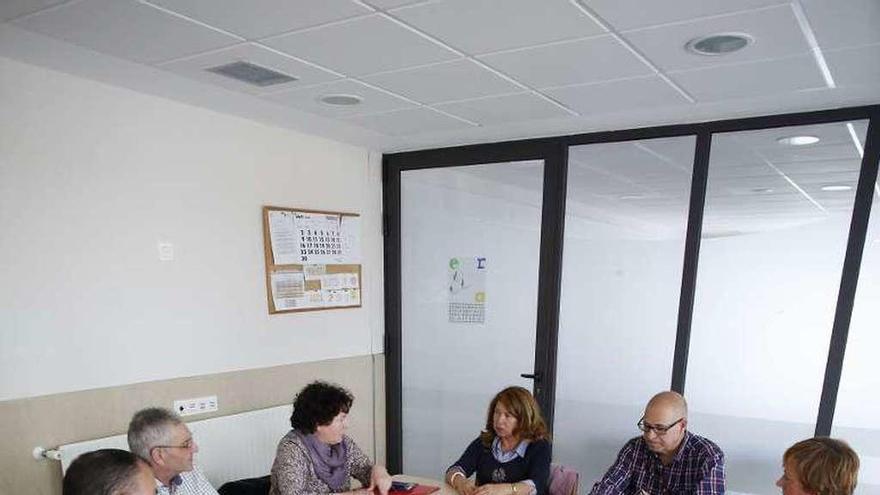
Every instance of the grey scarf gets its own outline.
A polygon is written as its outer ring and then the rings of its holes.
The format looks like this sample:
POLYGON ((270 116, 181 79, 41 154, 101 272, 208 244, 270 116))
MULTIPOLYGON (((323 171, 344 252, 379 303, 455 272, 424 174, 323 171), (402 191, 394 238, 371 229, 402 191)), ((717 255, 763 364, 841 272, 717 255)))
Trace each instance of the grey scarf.
POLYGON ((298 435, 305 446, 311 459, 314 470, 318 478, 328 485, 334 493, 343 491, 345 485, 349 478, 349 471, 347 467, 347 449, 344 441, 334 445, 330 445, 320 441, 315 434, 303 434, 297 430, 298 435))

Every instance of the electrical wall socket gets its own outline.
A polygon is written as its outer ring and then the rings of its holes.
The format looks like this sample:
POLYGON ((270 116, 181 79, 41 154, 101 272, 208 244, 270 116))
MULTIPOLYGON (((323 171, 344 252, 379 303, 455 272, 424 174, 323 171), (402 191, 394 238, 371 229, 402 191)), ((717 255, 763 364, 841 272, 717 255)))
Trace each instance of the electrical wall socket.
POLYGON ((217 396, 207 396, 198 398, 178 400, 175 400, 173 404, 173 408, 176 413, 181 416, 185 416, 215 412, 219 409, 217 396))

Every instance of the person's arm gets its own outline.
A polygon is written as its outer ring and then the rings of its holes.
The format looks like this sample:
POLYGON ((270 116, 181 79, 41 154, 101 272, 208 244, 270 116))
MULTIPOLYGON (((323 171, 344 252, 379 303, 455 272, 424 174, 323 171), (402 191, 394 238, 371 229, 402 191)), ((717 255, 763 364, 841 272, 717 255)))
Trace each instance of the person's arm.
POLYGON ((695 495, 723 495, 725 492, 725 481, 724 458, 723 452, 719 451, 703 463, 700 470, 700 478, 695 490, 695 495))
POLYGON ((600 480, 594 484, 589 495, 623 495, 629 483, 637 453, 637 438, 626 443, 619 453, 614 463, 600 480))
POLYGON ((271 483, 279 495, 322 495, 316 492, 307 491, 310 459, 307 453, 298 445, 286 437, 280 443, 277 449, 271 472, 271 483))
POLYGON ((351 475, 361 483, 363 488, 371 492, 373 489, 377 489, 381 495, 387 495, 391 485, 391 478, 384 466, 377 465, 373 465, 372 461, 363 453, 354 441, 348 437, 344 437, 348 451, 350 471, 351 475))
POLYGON ((472 442, 468 446, 460 458, 451 466, 447 470, 445 478, 446 482, 456 490, 461 495, 472 495, 476 487, 473 481, 468 478, 476 471, 480 455, 483 448, 480 439, 478 438, 472 442))
MULTIPOLYGON (((551 459, 551 448, 550 443, 546 440, 538 440, 530 444, 526 456, 529 460, 526 477, 523 483, 529 485, 530 490, 527 490, 524 495, 540 495, 544 493, 546 488, 549 484, 549 480, 551 459)), ((517 495, 521 495, 518 491, 517 495)))

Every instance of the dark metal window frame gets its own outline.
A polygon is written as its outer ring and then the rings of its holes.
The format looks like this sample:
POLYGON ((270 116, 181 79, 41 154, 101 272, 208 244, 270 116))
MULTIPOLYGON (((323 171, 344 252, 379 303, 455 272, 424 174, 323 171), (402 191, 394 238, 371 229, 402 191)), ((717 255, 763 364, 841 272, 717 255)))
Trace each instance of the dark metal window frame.
POLYGON ((602 132, 396 153, 383 155, 383 223, 385 280, 386 448, 388 469, 398 474, 402 467, 402 390, 400 224, 400 180, 402 171, 528 160, 544 160, 544 173, 538 290, 535 361, 535 394, 552 427, 555 399, 556 363, 569 146, 696 135, 696 143, 685 245, 671 388, 684 393, 707 180, 713 134, 870 119, 843 266, 815 434, 827 436, 830 432, 870 212, 880 156, 880 105, 875 105, 768 116, 602 132))

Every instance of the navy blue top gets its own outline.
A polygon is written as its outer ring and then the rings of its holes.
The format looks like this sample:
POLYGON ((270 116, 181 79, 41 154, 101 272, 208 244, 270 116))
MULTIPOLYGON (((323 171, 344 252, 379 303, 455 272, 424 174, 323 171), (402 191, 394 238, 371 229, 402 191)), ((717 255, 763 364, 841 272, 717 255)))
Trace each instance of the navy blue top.
POLYGON ((493 454, 491 446, 487 447, 478 438, 471 442, 462 455, 450 468, 457 467, 461 469, 468 478, 476 471, 476 485, 492 483, 514 483, 526 480, 531 480, 535 483, 536 495, 544 495, 547 490, 551 459, 551 449, 548 440, 537 440, 529 443, 524 456, 517 456, 512 460, 502 463, 497 460, 493 454))

